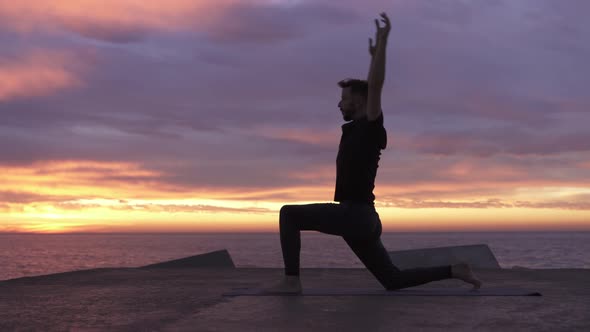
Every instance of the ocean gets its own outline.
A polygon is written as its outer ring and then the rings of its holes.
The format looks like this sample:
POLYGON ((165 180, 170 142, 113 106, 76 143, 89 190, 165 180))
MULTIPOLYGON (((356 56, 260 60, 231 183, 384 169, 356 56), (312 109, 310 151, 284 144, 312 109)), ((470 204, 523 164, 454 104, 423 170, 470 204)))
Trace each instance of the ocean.
MULTIPOLYGON (((283 267, 278 233, 214 233, 200 234, 189 233, 185 234, 0 234, 0 280, 86 269, 108 267, 135 267, 227 248, 237 267, 283 267)), ((523 267, 528 268, 590 268, 590 232, 462 232, 442 233, 383 233, 382 240, 388 250, 402 250, 455 245, 485 244, 489 246, 503 268, 523 267)), ((341 238, 314 232, 302 232, 301 267, 363 267, 341 238)))

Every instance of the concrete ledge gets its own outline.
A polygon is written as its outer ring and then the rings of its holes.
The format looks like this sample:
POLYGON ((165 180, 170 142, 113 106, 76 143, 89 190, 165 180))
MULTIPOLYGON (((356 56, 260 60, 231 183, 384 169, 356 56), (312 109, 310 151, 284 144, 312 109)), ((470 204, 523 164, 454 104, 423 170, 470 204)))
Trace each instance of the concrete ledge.
POLYGON ((197 267, 236 268, 227 250, 223 249, 224 250, 215 251, 203 254, 188 257, 159 263, 152 264, 140 267, 141 268, 193 268, 197 267))
POLYGON ((497 269, 501 268, 489 247, 485 244, 479 244, 475 245, 471 245, 430 248, 388 252, 394 264, 401 269, 406 269, 422 267, 428 267, 444 265, 449 265, 463 262, 469 264, 475 268, 497 269))

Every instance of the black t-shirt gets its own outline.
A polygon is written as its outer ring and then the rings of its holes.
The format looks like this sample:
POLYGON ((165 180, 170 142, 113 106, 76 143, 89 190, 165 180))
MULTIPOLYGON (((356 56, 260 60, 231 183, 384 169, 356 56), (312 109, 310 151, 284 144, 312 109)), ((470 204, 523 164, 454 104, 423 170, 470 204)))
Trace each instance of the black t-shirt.
POLYGON ((336 185, 335 192, 334 201, 346 201, 365 202, 373 204, 375 197, 373 193, 375 179, 380 158, 381 150, 386 148, 387 140, 387 134, 383 124, 383 113, 374 121, 368 121, 366 117, 361 119, 355 120, 342 125, 342 134, 336 163, 337 167, 336 185))

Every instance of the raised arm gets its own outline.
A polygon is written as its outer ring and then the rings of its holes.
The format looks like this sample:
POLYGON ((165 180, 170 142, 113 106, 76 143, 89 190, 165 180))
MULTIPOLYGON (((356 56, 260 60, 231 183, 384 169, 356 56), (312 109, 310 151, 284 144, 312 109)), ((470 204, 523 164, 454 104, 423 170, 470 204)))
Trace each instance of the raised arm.
POLYGON ((367 114, 368 121, 373 121, 381 115, 381 96, 385 78, 386 49, 388 36, 391 29, 390 21, 388 17, 384 12, 380 14, 385 25, 384 27, 380 27, 377 18, 375 21, 377 29, 376 36, 376 45, 373 46, 372 39, 369 39, 369 52, 371 56, 371 63, 367 81, 368 85, 367 114))

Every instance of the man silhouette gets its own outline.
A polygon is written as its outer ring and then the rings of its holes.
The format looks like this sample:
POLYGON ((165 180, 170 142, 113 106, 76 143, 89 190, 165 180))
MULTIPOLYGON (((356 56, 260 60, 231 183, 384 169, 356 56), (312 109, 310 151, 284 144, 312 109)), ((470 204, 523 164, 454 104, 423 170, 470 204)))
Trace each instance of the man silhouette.
POLYGON ((389 17, 384 13, 380 13, 384 26, 383 28, 375 18, 377 28, 375 46, 369 37, 369 52, 371 56, 371 63, 367 81, 352 79, 343 80, 338 83, 342 90, 342 97, 338 105, 345 121, 350 121, 342 126, 342 134, 337 157, 337 174, 334 200, 339 203, 322 203, 302 205, 284 205, 280 211, 280 239, 285 269, 284 279, 267 290, 275 292, 301 293, 302 287, 299 275, 300 251, 300 230, 311 230, 341 236, 365 266, 388 291, 419 285, 437 280, 457 278, 471 284, 478 289, 482 283, 475 277, 467 264, 460 264, 404 270, 400 270, 392 264, 389 256, 380 239, 382 226, 379 216, 375 209, 373 190, 381 150, 385 149, 387 144, 387 134, 383 124, 383 116, 381 108, 381 94, 385 78, 385 64, 387 40, 391 27, 389 17))

